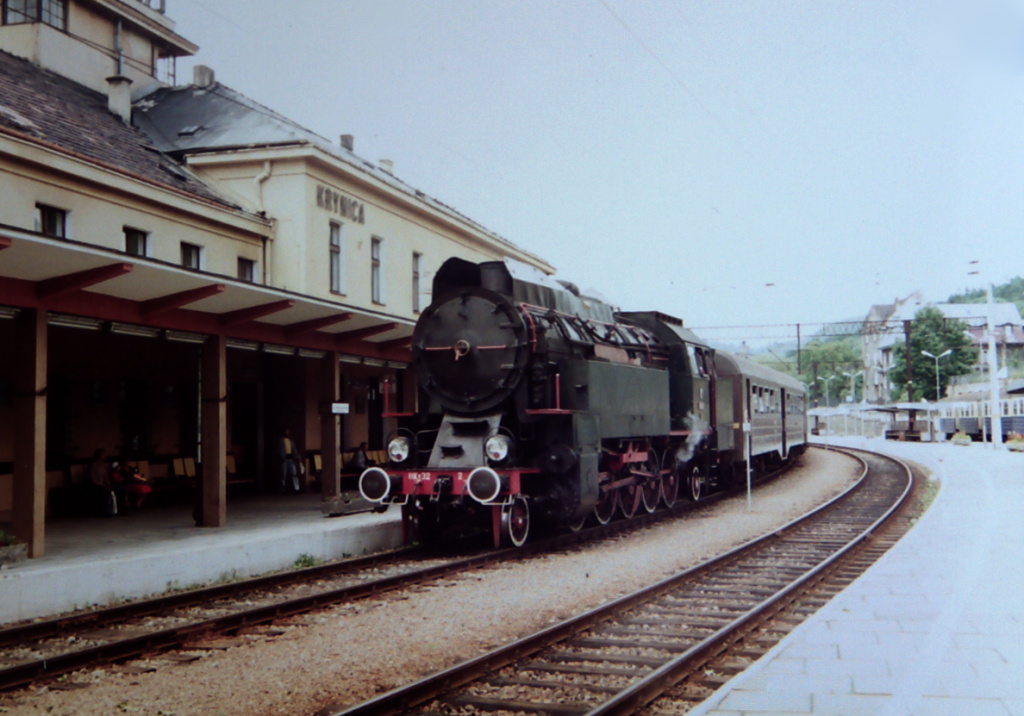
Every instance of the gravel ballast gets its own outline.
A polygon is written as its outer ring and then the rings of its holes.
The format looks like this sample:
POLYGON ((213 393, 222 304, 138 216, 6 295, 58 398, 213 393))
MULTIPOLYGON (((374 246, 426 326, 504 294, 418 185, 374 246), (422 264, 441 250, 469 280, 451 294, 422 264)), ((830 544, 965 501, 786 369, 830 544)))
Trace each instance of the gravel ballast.
POLYGON ((0 713, 80 716, 128 713, 156 716, 291 716, 338 710, 532 632, 668 576, 780 526, 844 490, 860 473, 859 463, 838 454, 812 448, 786 476, 754 491, 752 511, 748 511, 745 495, 738 495, 686 517, 593 546, 477 571, 425 587, 332 608, 267 627, 207 649, 131 663, 132 667, 153 667, 149 673, 123 673, 110 669, 72 674, 66 687, 40 686, 0 696, 0 713), (200 656, 195 661, 179 661, 182 654, 200 656))

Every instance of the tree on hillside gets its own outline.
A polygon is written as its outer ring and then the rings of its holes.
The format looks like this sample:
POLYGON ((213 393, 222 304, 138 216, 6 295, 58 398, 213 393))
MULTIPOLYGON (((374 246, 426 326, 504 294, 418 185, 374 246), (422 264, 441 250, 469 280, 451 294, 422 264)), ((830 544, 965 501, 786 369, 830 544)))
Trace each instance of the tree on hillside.
MULTIPOLYGON (((933 307, 925 307, 916 314, 911 326, 910 359, 913 387, 909 400, 918 401, 922 399, 935 400, 944 395, 952 377, 969 373, 977 360, 977 349, 972 346, 966 333, 968 326, 964 322, 946 318, 941 311, 933 307), (922 353, 926 351, 937 357, 948 350, 953 352, 939 360, 939 396, 936 395, 936 360, 922 353)), ((888 375, 895 388, 892 396, 894 400, 907 399, 906 342, 897 345, 893 350, 894 364, 888 375)))
POLYGON ((798 377, 808 386, 810 397, 814 404, 824 406, 827 386, 828 403, 833 406, 844 400, 850 388, 850 380, 846 373, 855 374, 861 369, 862 361, 859 337, 847 335, 847 337, 813 341, 801 349, 801 372, 798 377))
MULTIPOLYGON (((1014 302, 1024 316, 1024 277, 1015 277, 1007 282, 993 287, 993 299, 997 302, 1014 302)), ((949 296, 948 303, 985 303, 987 299, 986 291, 982 289, 966 289, 961 293, 949 296)))

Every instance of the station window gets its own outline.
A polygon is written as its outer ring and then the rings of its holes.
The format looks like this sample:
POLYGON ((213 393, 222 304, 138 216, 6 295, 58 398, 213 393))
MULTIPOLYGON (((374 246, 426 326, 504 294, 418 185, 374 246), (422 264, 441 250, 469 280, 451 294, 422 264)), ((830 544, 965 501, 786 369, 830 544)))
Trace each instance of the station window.
POLYGON ((422 254, 414 252, 412 258, 412 310, 417 313, 422 310, 421 289, 422 265, 422 254))
POLYGON ((379 304, 383 304, 383 284, 382 249, 383 240, 374 236, 371 240, 371 280, 372 302, 379 304))
POLYGON ((41 22, 62 30, 66 30, 67 0, 3 0, 3 25, 10 25, 41 22))
POLYGON ((63 238, 67 238, 67 211, 42 204, 36 204, 34 222, 36 232, 52 237, 63 238))
POLYGON ((148 256, 148 233, 138 229, 131 228, 126 226, 123 230, 125 241, 125 252, 131 255, 143 257, 148 256))
POLYGON ((252 283, 255 282, 256 274, 256 262, 252 260, 240 257, 237 260, 237 275, 239 280, 252 283))
POLYGON ((343 240, 342 231, 342 224, 335 222, 331 222, 329 228, 329 257, 330 289, 333 293, 345 294, 345 289, 343 278, 342 244, 343 240))
POLYGON ((181 265, 188 269, 199 270, 201 267, 201 261, 202 247, 186 242, 181 242, 181 265))

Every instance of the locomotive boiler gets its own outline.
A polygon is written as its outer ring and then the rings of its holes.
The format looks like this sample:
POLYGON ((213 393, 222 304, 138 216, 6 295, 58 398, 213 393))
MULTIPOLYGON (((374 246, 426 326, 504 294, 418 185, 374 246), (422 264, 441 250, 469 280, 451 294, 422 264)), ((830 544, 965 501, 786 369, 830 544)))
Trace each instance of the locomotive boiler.
POLYGON ((413 333, 412 358, 419 392, 415 417, 388 437, 388 465, 366 469, 359 478, 360 493, 371 502, 402 505, 404 523, 426 542, 436 541, 447 529, 490 529, 496 544, 522 546, 533 526, 578 528, 588 519, 601 523, 674 504, 682 493, 696 501, 709 489, 731 487, 751 464, 758 468, 783 458, 806 442, 805 391, 800 382, 741 358, 713 350, 675 318, 659 312, 617 312, 601 300, 583 295, 572 285, 510 260, 473 263, 452 257, 439 268, 433 283, 434 302, 421 314, 413 333))

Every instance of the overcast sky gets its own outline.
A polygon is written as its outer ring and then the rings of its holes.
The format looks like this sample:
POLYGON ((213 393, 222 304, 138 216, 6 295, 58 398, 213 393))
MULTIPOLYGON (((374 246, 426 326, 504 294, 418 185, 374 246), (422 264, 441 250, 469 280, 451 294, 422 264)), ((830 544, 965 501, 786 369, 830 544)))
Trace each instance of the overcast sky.
POLYGON ((178 82, 188 83, 194 62, 213 66, 217 79, 335 141, 340 134, 354 134, 356 153, 371 161, 392 159, 399 177, 557 266, 560 275, 628 310, 656 309, 679 316, 693 327, 825 322, 864 317, 869 307, 921 289, 934 300, 979 282, 967 274, 970 260, 981 260, 989 279, 1000 282, 1024 271, 1024 5, 986 0, 757 1, 567 0, 167 0, 178 32, 201 46, 197 57, 178 62, 178 82))

